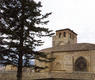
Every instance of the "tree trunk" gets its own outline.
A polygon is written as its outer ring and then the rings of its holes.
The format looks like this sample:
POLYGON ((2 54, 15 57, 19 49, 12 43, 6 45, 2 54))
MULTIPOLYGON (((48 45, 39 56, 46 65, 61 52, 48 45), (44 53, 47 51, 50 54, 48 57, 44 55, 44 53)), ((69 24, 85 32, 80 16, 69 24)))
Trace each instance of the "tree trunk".
POLYGON ((23 25, 21 29, 20 42, 20 50, 18 56, 19 56, 18 63, 17 76, 17 80, 22 80, 22 73, 23 61, 23 57, 22 59, 23 55, 23 25))
POLYGON ((22 51, 19 55, 18 67, 17 72, 17 80, 22 80, 22 51))
POLYGON ((23 23, 24 19, 24 2, 25 1, 21 0, 22 6, 22 13, 21 26, 20 24, 21 28, 20 41, 20 49, 19 53, 18 57, 19 55, 18 64, 17 76, 17 80, 22 80, 22 73, 23 61, 23 57, 22 59, 23 55, 23 40, 24 42, 23 38, 24 26, 24 21, 23 23))

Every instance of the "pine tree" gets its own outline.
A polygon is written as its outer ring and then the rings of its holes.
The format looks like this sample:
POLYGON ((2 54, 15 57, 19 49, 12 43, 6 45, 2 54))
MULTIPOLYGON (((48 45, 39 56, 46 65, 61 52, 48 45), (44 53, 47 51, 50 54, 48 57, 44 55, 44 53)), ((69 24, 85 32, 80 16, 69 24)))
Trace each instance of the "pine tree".
MULTIPOLYGON (((3 54, 0 54, 6 62, 7 64, 11 64, 16 65, 18 69, 17 72, 17 80, 22 80, 22 69, 25 65, 26 67, 30 66, 29 61, 31 59, 38 59, 39 61, 43 61, 39 57, 42 57, 46 59, 47 60, 43 60, 48 62, 52 59, 47 58, 47 55, 43 53, 39 52, 38 52, 34 50, 36 46, 40 46, 44 43, 40 40, 41 37, 50 36, 54 34, 49 29, 44 27, 49 21, 45 19, 52 13, 47 13, 44 15, 43 16, 42 12, 40 8, 42 7, 40 0, 39 2, 37 2, 33 0, 0 0, 0 49, 1 47, 0 52, 1 53, 3 54), (27 60, 26 61, 23 65, 23 59, 27 60)), ((34 67, 36 68, 40 68, 39 67, 35 65, 34 67)))

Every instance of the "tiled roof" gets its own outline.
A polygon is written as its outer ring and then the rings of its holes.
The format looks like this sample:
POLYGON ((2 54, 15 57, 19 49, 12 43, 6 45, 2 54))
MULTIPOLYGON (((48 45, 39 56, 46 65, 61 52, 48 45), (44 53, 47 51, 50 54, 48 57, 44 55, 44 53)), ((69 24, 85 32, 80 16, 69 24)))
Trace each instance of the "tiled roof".
POLYGON ((63 45, 55 47, 48 48, 40 50, 42 52, 54 52, 67 51, 80 51, 91 50, 95 50, 95 44, 87 43, 78 43, 74 44, 71 44, 63 45))
POLYGON ((61 31, 66 31, 67 30, 72 32, 77 35, 77 33, 76 33, 72 30, 68 28, 64 29, 58 30, 56 30, 56 32, 61 31))

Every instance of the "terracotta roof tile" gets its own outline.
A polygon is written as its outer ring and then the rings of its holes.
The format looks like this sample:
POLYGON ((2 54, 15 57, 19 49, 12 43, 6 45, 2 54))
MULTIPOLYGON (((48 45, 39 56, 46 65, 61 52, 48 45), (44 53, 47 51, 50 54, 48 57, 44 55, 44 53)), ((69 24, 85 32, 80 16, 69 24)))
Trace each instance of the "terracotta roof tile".
POLYGON ((68 30, 72 32, 77 35, 77 33, 76 33, 72 30, 68 28, 64 29, 58 30, 56 30, 56 32, 60 31, 64 31, 68 30))
POLYGON ((88 50, 95 50, 95 44, 85 43, 78 43, 74 44, 71 44, 63 45, 55 47, 48 48, 40 50, 42 52, 54 52, 67 51, 75 51, 88 50))

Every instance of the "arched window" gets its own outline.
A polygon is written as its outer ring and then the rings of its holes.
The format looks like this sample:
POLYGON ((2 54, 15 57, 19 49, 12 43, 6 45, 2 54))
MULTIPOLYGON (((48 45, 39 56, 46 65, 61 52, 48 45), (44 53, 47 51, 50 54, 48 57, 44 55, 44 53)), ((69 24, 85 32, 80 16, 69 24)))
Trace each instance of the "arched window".
POLYGON ((70 39, 71 37, 71 32, 70 34, 70 39))
POLYGON ((74 69, 75 67, 75 71, 87 71, 87 62, 85 58, 83 57, 79 57, 75 62, 74 69))
POLYGON ((66 32, 63 33, 64 37, 66 37, 66 32))
POLYGON ((61 33, 59 33, 59 39, 61 37, 61 33))

